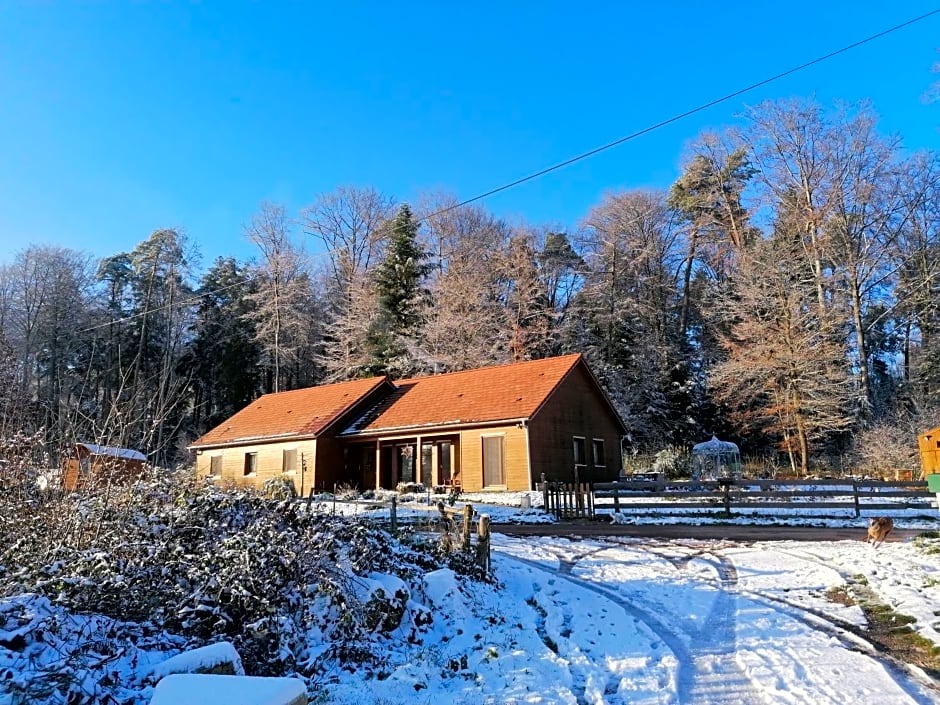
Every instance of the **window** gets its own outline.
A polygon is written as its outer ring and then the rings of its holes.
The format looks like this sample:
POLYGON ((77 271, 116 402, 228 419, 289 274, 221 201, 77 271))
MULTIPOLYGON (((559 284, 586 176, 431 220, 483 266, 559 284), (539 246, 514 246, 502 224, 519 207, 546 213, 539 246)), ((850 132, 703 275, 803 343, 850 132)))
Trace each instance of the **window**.
POLYGON ((581 437, 573 437, 573 447, 574 465, 586 465, 586 447, 585 438, 581 437))
POLYGON ((483 481, 484 487, 505 486, 505 480, 503 464, 503 436, 484 436, 482 439, 483 481))
POLYGON ((605 460, 605 454, 604 439, 592 439, 592 447, 593 465, 596 467, 605 467, 606 463, 605 460))
POLYGON ((297 453, 296 449, 285 449, 282 453, 282 473, 295 473, 297 466, 297 453))
POLYGON ((222 455, 214 455, 210 457, 210 476, 216 477, 221 476, 222 472, 222 455))
POLYGON ((247 476, 256 474, 257 470, 257 453, 255 452, 245 454, 244 469, 244 475, 247 476))

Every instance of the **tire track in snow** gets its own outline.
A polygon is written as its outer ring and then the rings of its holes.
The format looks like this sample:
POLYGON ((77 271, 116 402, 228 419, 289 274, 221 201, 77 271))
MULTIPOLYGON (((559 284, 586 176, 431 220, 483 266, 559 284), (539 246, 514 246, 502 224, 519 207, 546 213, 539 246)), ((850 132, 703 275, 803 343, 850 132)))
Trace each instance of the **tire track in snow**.
MULTIPOLYGON (((503 553, 505 557, 558 577, 602 596, 645 624, 660 639, 676 658, 676 694, 678 703, 694 703, 698 705, 740 703, 751 704, 759 701, 759 695, 750 688, 749 682, 734 660, 734 645, 727 640, 728 631, 734 632, 735 611, 732 603, 719 608, 711 617, 719 632, 718 636, 690 648, 681 634, 651 612, 631 602, 618 592, 592 581, 540 562, 503 553)), ((616 691, 608 681, 605 692, 616 691)))
MULTIPOLYGON (((865 630, 852 623, 825 612, 778 596, 736 586, 737 595, 774 610, 838 641, 843 648, 866 656, 880 663, 892 676, 895 682, 913 701, 922 705, 935 705, 938 701, 935 694, 940 693, 940 686, 916 668, 882 651, 866 637, 865 630)), ((641 541, 598 538, 598 542, 641 550, 668 561, 678 568, 683 569, 695 558, 707 560, 706 556, 711 556, 719 562, 714 565, 723 584, 730 576, 729 570, 734 571, 735 582, 738 575, 732 561, 719 552, 723 549, 741 547, 731 542, 711 547, 706 543, 658 543, 647 546, 641 541), (694 551, 671 559, 665 549, 680 548, 694 551)), ((809 552, 774 549, 769 550, 798 559, 816 563, 837 572, 848 585, 855 581, 852 576, 834 567, 829 561, 809 552)))

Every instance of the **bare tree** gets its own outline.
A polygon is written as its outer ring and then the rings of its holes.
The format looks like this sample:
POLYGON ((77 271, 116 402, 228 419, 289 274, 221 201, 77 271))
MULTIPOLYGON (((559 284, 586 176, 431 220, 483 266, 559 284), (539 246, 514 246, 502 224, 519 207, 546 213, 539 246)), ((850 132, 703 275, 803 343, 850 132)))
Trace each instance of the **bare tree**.
POLYGON ((479 206, 453 207, 457 200, 451 197, 438 197, 424 203, 427 240, 433 268, 430 275, 430 304, 426 317, 424 340, 429 369, 437 371, 471 369, 508 360, 505 329, 503 297, 504 289, 503 257, 512 229, 479 206))
POLYGON ((820 310, 815 299, 816 286, 810 271, 789 266, 796 248, 801 246, 793 238, 777 237, 761 242, 740 262, 734 290, 722 303, 722 314, 729 323, 721 340, 728 357, 712 369, 709 380, 711 394, 730 409, 741 433, 768 433, 777 438, 780 446, 790 457, 792 469, 807 474, 814 444, 851 426, 854 385, 848 366, 847 353, 838 333, 844 321, 828 309, 820 310))
POLYGON ((357 275, 369 270, 381 257, 388 234, 386 226, 394 213, 394 200, 381 194, 373 188, 359 188, 344 186, 333 192, 319 196, 313 204, 302 211, 303 227, 305 233, 320 240, 325 248, 335 291, 345 292, 350 283, 357 275))
POLYGON ((586 353, 593 367, 603 381, 639 444, 672 442, 672 434, 682 434, 688 414, 679 411, 688 403, 678 398, 687 394, 684 342, 677 335, 677 314, 680 304, 679 279, 684 257, 681 229, 662 192, 627 192, 608 195, 589 213, 580 236, 579 249, 586 264, 584 282, 573 302, 566 333, 569 347, 586 353))
POLYGON ((253 273, 256 289, 247 296, 255 305, 245 315, 254 323, 256 339, 264 351, 271 369, 271 391, 277 392, 283 389, 285 367, 298 359, 299 351, 309 344, 312 334, 313 322, 311 307, 312 292, 310 279, 303 265, 301 252, 291 241, 289 234, 289 222, 284 207, 269 203, 262 203, 259 212, 252 217, 245 229, 247 238, 260 249, 262 260, 253 273))

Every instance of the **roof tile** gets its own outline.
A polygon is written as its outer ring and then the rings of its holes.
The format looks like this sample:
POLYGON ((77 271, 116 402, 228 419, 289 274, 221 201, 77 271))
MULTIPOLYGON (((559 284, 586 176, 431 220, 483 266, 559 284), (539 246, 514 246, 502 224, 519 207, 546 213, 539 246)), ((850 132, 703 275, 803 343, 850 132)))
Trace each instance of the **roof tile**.
POLYGON ((343 434, 368 433, 385 429, 480 423, 531 417, 560 382, 582 357, 579 353, 557 357, 398 381, 396 391, 372 408, 345 430, 343 434))
POLYGON ((365 379, 264 395, 204 435, 191 445, 195 447, 231 443, 239 441, 276 436, 316 436, 335 419, 375 389, 386 381, 385 376, 365 379))

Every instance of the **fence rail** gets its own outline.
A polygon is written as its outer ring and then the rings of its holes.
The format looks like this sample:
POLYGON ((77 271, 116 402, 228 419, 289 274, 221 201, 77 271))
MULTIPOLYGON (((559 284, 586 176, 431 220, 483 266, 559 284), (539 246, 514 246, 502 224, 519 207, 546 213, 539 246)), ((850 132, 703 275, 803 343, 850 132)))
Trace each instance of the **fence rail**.
POLYGON ((648 513, 671 513, 679 510, 718 513, 727 516, 737 511, 774 510, 767 513, 778 515, 792 514, 794 510, 809 513, 818 513, 825 510, 845 510, 860 518, 863 512, 916 512, 933 511, 935 494, 928 490, 925 482, 833 479, 821 480, 769 480, 726 479, 709 481, 625 481, 593 484, 594 509, 611 509, 615 512, 648 513))

